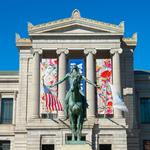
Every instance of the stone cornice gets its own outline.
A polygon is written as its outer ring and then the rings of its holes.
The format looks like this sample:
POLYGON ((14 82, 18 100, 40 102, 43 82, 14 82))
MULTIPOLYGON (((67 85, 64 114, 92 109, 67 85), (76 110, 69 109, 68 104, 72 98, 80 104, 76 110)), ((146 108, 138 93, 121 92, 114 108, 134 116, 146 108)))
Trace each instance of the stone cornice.
POLYGON ((94 29, 99 30, 106 32, 115 33, 119 33, 123 34, 124 32, 124 22, 122 22, 118 25, 117 25, 106 23, 103 22, 90 19, 84 18, 81 17, 80 14, 77 14, 80 12, 74 11, 74 14, 72 14, 72 17, 55 21, 50 22, 38 25, 35 25, 35 26, 30 23, 28 23, 28 27, 29 35, 36 33, 41 33, 49 31, 51 31, 66 27, 76 25, 82 26, 94 29))
POLYGON ((138 37, 137 39, 137 33, 134 33, 131 38, 125 38, 121 39, 123 40, 123 43, 124 41, 126 45, 129 46, 136 46, 137 45, 137 41, 138 37))
POLYGON ((105 36, 103 37, 110 36, 108 37, 113 36, 117 36, 122 37, 122 34, 120 33, 85 33, 87 34, 81 33, 49 33, 51 34, 47 33, 33 33, 29 35, 32 36, 36 36, 43 37, 41 36, 55 37, 57 36, 62 37, 63 36, 64 37, 77 36, 75 37, 79 36, 80 38, 80 36, 89 37, 98 36, 102 37, 105 36))
POLYGON ((150 71, 145 71, 142 70, 138 71, 134 71, 134 75, 136 83, 139 81, 150 81, 150 71))
POLYGON ((0 76, 19 76, 19 71, 0 71, 0 76))
POLYGON ((19 72, 17 71, 0 71, 0 82, 7 82, 5 83, 10 82, 15 82, 13 81, 18 82, 19 82, 19 72))
POLYGON ((1 90, 0 88, 0 92, 1 94, 6 93, 12 93, 17 94, 19 89, 17 90, 9 90, 5 89, 7 90, 1 90))
POLYGON ((14 76, 13 74, 13 76, 9 75, 10 76, 6 75, 8 76, 4 75, 2 76, 1 74, 0 77, 0 82, 4 82, 2 83, 7 82, 5 83, 12 82, 19 82, 19 75, 14 76))
POLYGON ((21 38, 19 34, 16 33, 16 46, 19 47, 23 46, 27 47, 31 47, 32 45, 32 41, 28 38, 21 38))

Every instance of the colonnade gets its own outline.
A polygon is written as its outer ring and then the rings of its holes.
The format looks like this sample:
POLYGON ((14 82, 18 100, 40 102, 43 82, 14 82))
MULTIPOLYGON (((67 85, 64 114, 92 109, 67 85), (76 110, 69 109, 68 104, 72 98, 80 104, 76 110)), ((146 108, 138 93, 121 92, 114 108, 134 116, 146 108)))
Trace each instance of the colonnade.
MULTIPOLYGON (((33 108, 32 118, 38 118, 39 116, 40 95, 40 56, 42 53, 42 51, 40 50, 34 50, 33 59, 33 97, 32 110, 33 108)), ((114 87, 115 86, 118 93, 121 97, 121 85, 120 66, 120 54, 122 53, 122 49, 118 48, 120 49, 111 49, 110 52, 112 56, 113 83, 114 87)), ((94 55, 96 54, 97 50, 95 49, 88 48, 84 50, 84 54, 86 55, 86 78, 91 81, 94 82, 95 67, 94 60, 94 55)), ((95 108, 96 103, 95 98, 95 90, 93 86, 87 83, 86 86, 86 96, 87 102, 89 106, 87 110, 87 118, 90 118, 88 119, 95 117, 95 112, 96 112, 95 108)), ((58 66, 59 70, 58 75, 58 80, 62 79, 65 76, 66 72, 66 56, 69 52, 69 50, 67 49, 61 48, 63 49, 57 49, 56 52, 58 55, 59 62, 58 66)), ((58 86, 58 98, 61 102, 62 104, 64 103, 63 101, 65 97, 66 89, 66 84, 65 82, 58 86)), ((122 118, 122 113, 120 110, 116 109, 114 111, 114 118, 122 118)), ((59 112, 58 115, 59 118, 63 118, 64 116, 63 112, 59 112)))

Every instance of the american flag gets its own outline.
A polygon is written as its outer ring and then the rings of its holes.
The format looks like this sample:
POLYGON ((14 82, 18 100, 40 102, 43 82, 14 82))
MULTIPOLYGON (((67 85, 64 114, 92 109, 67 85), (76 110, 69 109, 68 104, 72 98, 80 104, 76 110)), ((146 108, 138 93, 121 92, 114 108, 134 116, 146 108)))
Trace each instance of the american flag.
POLYGON ((46 107, 50 112, 55 111, 63 111, 63 107, 61 103, 58 99, 57 96, 53 95, 50 89, 45 85, 43 85, 44 91, 46 102, 46 107))

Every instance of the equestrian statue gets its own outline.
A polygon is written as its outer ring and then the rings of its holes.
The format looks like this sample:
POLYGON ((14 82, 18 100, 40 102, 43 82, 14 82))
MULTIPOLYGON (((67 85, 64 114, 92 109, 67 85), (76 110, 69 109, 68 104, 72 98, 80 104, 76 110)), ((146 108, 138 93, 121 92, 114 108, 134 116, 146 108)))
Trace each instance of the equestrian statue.
POLYGON ((86 108, 89 106, 87 105, 85 97, 81 90, 80 86, 81 82, 82 79, 86 81, 88 83, 94 86, 95 87, 99 87, 99 86, 87 79, 79 72, 79 69, 77 65, 74 65, 71 70, 70 73, 67 73, 64 78, 57 82, 53 85, 49 86, 51 88, 59 84, 60 84, 66 80, 69 79, 70 83, 70 87, 66 95, 64 102, 64 117, 65 115, 64 121, 68 119, 69 119, 70 123, 70 127, 72 131, 72 141, 75 141, 75 136, 77 137, 77 141, 80 141, 81 139, 81 133, 84 119, 86 116, 86 108))

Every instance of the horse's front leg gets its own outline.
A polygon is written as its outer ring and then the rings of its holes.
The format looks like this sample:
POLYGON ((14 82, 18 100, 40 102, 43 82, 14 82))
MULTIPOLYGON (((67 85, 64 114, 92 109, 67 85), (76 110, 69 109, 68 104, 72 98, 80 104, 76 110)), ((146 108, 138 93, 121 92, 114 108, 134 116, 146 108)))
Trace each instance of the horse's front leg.
POLYGON ((70 122, 72 133, 72 141, 75 141, 75 128, 74 117, 72 113, 70 116, 70 122))
POLYGON ((83 118, 83 115, 81 113, 78 117, 77 122, 77 141, 80 141, 81 140, 81 136, 82 124, 83 120, 82 122, 83 118))

